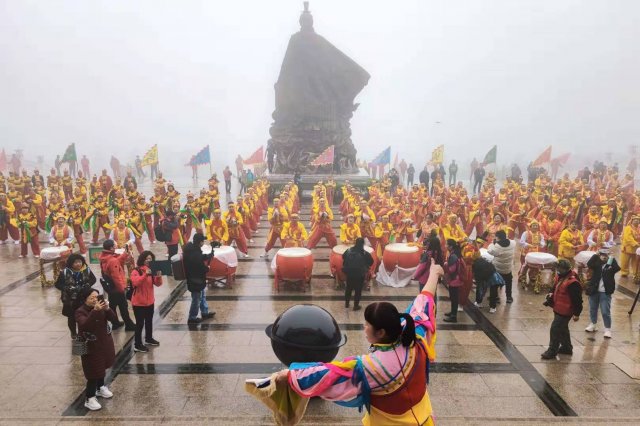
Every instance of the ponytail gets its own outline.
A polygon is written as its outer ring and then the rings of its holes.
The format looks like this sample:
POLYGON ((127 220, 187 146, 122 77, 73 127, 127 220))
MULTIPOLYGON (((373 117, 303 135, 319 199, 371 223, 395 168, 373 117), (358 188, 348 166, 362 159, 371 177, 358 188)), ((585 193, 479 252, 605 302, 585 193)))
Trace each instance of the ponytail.
POLYGON ((402 313, 398 315, 401 319, 405 319, 405 325, 402 331, 401 336, 401 342, 404 347, 408 347, 415 342, 415 323, 413 318, 407 313, 402 313))

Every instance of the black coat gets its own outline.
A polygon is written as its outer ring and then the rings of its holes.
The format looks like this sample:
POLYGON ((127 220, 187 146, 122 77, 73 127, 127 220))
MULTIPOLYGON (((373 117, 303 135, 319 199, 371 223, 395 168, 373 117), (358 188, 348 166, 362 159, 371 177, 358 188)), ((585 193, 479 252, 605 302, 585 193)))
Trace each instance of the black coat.
POLYGON ((419 182, 422 183, 423 183, 428 186, 429 180, 430 180, 429 173, 428 171, 424 170, 420 172, 419 177, 419 182))
POLYGON ((186 280, 187 280, 187 287, 189 291, 202 291, 206 285, 206 275, 209 269, 208 260, 214 255, 208 256, 204 255, 200 247, 190 242, 183 247, 183 262, 186 280))
POLYGON ((612 259, 612 263, 609 265, 604 265, 598 254, 594 254, 588 262, 587 266, 592 272, 592 276, 587 287, 587 294, 591 294, 598 291, 600 280, 602 279, 604 283, 605 293, 609 295, 615 291, 615 274, 621 270, 615 258, 612 259))
POLYGON ((96 278, 92 271, 87 267, 75 275, 72 270, 66 267, 58 276, 55 286, 57 289, 61 291, 61 300, 63 305, 62 314, 67 317, 73 317, 77 308, 81 306, 83 302, 79 296, 82 290, 86 287, 90 287, 96 283, 96 278))
POLYGON ((363 249, 358 249, 354 247, 351 247, 343 253, 342 257, 343 259, 343 271, 349 279, 364 279, 368 270, 373 264, 373 259, 371 255, 363 249))

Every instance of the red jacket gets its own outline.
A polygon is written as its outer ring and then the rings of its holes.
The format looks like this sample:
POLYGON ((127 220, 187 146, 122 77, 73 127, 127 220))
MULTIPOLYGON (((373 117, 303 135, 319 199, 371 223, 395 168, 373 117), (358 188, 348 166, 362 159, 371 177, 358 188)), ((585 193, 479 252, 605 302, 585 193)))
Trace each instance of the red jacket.
POLYGON ((100 261, 100 265, 102 273, 107 275, 114 281, 115 289, 118 293, 124 293, 126 286, 126 277, 123 266, 124 266, 125 262, 130 255, 126 251, 120 255, 116 255, 114 251, 103 250, 99 257, 100 261))
POLYGON ((133 270, 131 274, 131 279, 134 290, 131 300, 132 306, 148 306, 153 305, 155 301, 154 294, 154 285, 158 287, 162 285, 162 276, 157 276, 147 275, 147 271, 151 269, 144 265, 133 270))

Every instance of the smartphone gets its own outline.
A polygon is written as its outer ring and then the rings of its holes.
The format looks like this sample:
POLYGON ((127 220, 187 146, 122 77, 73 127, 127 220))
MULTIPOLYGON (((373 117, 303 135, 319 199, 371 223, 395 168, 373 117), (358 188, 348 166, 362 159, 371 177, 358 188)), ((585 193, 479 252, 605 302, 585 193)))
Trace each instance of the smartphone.
POLYGON ((97 299, 100 303, 101 302, 105 301, 104 295, 103 294, 99 294, 97 297, 97 299))

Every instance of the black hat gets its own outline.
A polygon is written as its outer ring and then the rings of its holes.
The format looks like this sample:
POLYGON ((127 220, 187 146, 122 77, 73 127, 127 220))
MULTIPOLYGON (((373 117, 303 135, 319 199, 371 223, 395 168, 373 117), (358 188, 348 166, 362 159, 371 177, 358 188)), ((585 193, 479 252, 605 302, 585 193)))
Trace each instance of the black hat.
POLYGON ((198 245, 202 242, 206 240, 205 236, 203 234, 199 233, 195 233, 194 237, 193 235, 193 240, 192 240, 194 245, 198 245))

